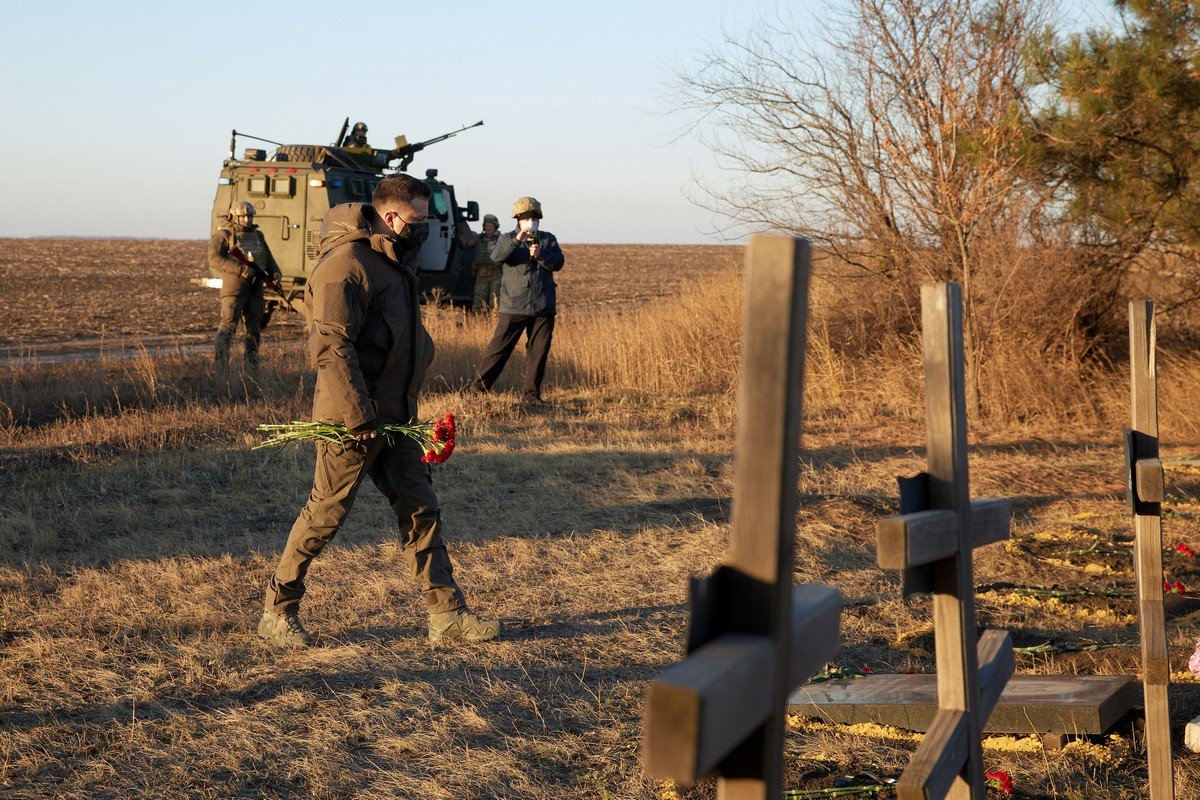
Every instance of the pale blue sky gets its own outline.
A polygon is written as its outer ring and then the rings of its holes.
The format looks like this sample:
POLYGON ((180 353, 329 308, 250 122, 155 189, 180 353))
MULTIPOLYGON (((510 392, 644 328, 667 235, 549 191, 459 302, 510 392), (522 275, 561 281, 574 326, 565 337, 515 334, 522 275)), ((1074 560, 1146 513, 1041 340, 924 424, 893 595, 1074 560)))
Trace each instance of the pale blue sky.
MULTIPOLYGON (((828 3, 704 0, 484 3, 177 2, 5 2, 0 7, 5 34, 0 53, 0 152, 6 154, 0 198, 0 236, 74 235, 197 238, 207 236, 211 203, 231 128, 288 143, 329 143, 346 115, 369 124, 372 145, 385 146, 400 132, 417 142, 483 118, 486 124, 417 155, 412 173, 436 166, 460 194, 504 218, 518 195, 536 195, 546 206, 545 226, 565 242, 714 242, 715 219, 687 201, 692 175, 715 176, 713 158, 691 139, 675 140, 685 121, 662 111, 673 68, 689 63, 721 38, 722 30, 743 30, 760 13, 783 12, 817 30, 828 3)), ((1074 23, 1089 24, 1107 0, 1074 0, 1065 7, 1074 23)))

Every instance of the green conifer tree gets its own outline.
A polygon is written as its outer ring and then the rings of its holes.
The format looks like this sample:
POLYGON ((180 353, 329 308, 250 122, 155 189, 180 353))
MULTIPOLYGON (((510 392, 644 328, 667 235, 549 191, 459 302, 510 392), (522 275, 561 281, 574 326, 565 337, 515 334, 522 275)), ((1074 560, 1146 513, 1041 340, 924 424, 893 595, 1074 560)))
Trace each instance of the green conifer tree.
POLYGON ((1033 46, 1034 64, 1052 90, 1053 100, 1036 120, 1038 157, 1048 179, 1063 187, 1067 213, 1077 226, 1079 243, 1109 246, 1126 258, 1149 245, 1180 248, 1191 253, 1200 245, 1200 76, 1196 66, 1200 52, 1200 4, 1178 0, 1124 0, 1117 3, 1125 23, 1124 31, 1092 30, 1060 40, 1048 32, 1033 46))

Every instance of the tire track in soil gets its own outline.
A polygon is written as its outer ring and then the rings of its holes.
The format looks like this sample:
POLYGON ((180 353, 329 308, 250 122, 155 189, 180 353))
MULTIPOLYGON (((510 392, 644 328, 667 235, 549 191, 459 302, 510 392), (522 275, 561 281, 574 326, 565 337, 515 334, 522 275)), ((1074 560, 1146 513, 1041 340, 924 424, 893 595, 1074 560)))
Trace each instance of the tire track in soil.
MULTIPOLYGON (((156 356, 180 356, 208 352, 212 350, 214 334, 180 334, 170 335, 119 336, 100 339, 82 339, 42 342, 4 347, 0 347, 0 367, 7 368, 111 359, 132 359, 143 355, 156 356)), ((271 343, 271 347, 298 348, 304 343, 302 338, 279 338, 271 343)))

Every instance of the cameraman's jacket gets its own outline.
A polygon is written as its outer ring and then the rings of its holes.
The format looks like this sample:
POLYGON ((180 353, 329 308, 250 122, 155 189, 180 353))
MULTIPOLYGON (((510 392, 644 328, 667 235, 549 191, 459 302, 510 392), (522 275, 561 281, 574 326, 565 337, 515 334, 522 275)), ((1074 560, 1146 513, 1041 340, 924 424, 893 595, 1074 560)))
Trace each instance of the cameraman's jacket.
POLYGON ((237 295, 244 296, 262 292, 263 281, 252 274, 247 279, 248 268, 230 254, 236 246, 244 255, 250 256, 255 264, 273 279, 278 279, 280 270, 257 225, 238 226, 226 218, 226 222, 220 226, 210 240, 208 263, 214 277, 222 278, 221 296, 237 295))
POLYGON ((555 314, 556 294, 556 284, 552 273, 561 269, 564 264, 564 257, 555 237, 547 231, 538 231, 537 240, 540 250, 538 260, 531 262, 528 243, 517 243, 515 230, 499 237, 490 250, 493 262, 503 265, 498 309, 500 313, 531 316, 547 316, 555 314))
POLYGON ((418 415, 417 397, 433 355, 433 342, 421 322, 416 270, 420 250, 401 251, 395 238, 372 232, 373 208, 363 202, 337 205, 326 214, 321 228, 319 259, 308 280, 304 296, 309 316, 309 354, 317 369, 313 414, 315 420, 345 423, 351 430, 364 428, 373 423, 407 422, 418 415))

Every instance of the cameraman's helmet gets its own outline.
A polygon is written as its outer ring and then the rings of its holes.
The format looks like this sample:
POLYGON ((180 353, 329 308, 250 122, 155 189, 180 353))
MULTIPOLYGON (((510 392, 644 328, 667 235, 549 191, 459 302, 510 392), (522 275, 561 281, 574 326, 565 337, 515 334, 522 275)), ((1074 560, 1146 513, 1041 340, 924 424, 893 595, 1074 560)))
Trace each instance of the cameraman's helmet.
POLYGON ((256 211, 255 207, 248 201, 240 201, 234 203, 230 206, 229 213, 229 217, 236 217, 243 216, 251 218, 255 215, 256 211))
POLYGON ((514 204, 512 213, 512 217, 517 220, 528 217, 539 219, 543 217, 541 205, 537 199, 529 196, 525 196, 518 199, 514 204))

